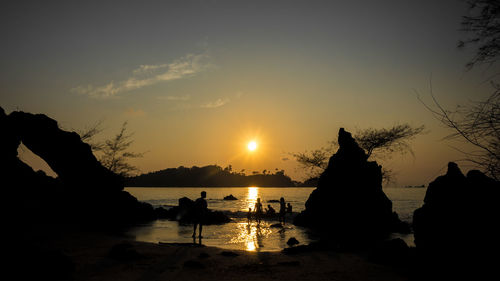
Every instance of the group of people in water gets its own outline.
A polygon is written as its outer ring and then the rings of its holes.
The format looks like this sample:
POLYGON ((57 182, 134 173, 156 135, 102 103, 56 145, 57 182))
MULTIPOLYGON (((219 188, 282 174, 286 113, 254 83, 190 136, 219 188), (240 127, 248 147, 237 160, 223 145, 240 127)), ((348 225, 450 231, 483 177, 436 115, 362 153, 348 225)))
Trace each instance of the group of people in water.
MULTIPOLYGON (((252 208, 249 208, 247 218, 250 224, 253 216, 259 225, 261 221, 264 216, 269 218, 273 218, 276 214, 275 210, 269 203, 265 211, 263 208, 260 197, 259 199, 258 197, 252 212, 252 208)), ((278 219, 280 223, 285 224, 286 217, 286 213, 292 213, 292 206, 290 203, 286 204, 285 200, 282 196, 279 201, 280 205, 280 209, 278 213, 278 219)))
MULTIPOLYGON (((202 234, 203 222, 208 211, 208 205, 206 199, 206 192, 202 191, 199 198, 194 201, 193 212, 193 219, 194 227, 192 237, 195 239, 197 227, 199 230, 199 237, 201 242, 202 234)), ((250 207, 247 216, 249 224, 253 216, 258 224, 260 224, 263 217, 272 218, 276 217, 276 211, 269 203, 266 209, 263 209, 260 197, 259 199, 258 197, 253 210, 250 207)), ((286 213, 292 213, 292 206, 290 203, 286 204, 285 200, 282 196, 279 201, 280 207, 278 214, 278 219, 280 223, 285 224, 286 213)))

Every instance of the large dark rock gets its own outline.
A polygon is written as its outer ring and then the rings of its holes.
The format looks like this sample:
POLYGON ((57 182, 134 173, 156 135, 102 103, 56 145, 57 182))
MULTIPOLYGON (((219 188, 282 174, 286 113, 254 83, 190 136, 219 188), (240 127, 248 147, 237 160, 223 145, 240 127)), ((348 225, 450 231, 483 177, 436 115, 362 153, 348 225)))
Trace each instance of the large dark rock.
MULTIPOLYGON (((179 198, 179 205, 166 210, 160 207, 155 210, 159 218, 179 221, 181 223, 193 223, 196 215, 194 205, 194 201, 186 197, 179 198)), ((223 213, 219 211, 215 211, 208 209, 205 215, 203 220, 203 224, 208 225, 228 223, 232 220, 223 213)))
POLYGON ((93 154, 89 145, 83 142, 77 133, 61 130, 56 121, 42 114, 33 114, 22 112, 13 112, 8 115, 0 107, 0 129, 2 133, 0 140, 0 166, 2 173, 1 181, 9 200, 6 204, 11 213, 9 217, 15 220, 29 219, 30 222, 45 222, 96 223, 104 223, 108 225, 132 223, 138 221, 150 220, 155 218, 155 213, 151 205, 137 201, 137 199, 123 190, 123 181, 121 177, 103 167, 93 154), (17 157, 17 150, 21 142, 34 153, 43 159, 58 176, 56 180, 42 172, 36 172, 17 157))
POLYGON ((429 184, 423 206, 414 212, 413 224, 416 247, 420 257, 419 261, 422 273, 426 279, 431 276, 436 276, 436 272, 442 276, 446 276, 449 280, 453 279, 466 278, 478 280, 488 280, 477 274, 489 275, 496 272, 497 263, 495 258, 490 258, 500 251, 498 244, 498 219, 500 215, 500 208, 498 202, 500 190, 500 182, 493 180, 477 170, 469 171, 465 177, 456 164, 450 161, 446 174, 438 177, 429 184), (453 273, 456 278, 450 278, 449 273, 453 273))
POLYGON ((326 234, 329 239, 344 243, 351 243, 358 244, 385 238, 389 233, 397 231, 404 225, 392 210, 392 203, 382 190, 382 178, 381 167, 375 161, 367 161, 367 155, 358 145, 349 132, 341 128, 338 137, 339 149, 329 160, 328 166, 319 179, 318 186, 311 194, 305 205, 306 209, 297 216, 294 221, 295 224, 314 228, 326 234))
POLYGON ((414 212, 413 226, 416 246, 423 251, 446 254, 457 251, 463 253, 470 252, 485 247, 489 247, 491 243, 496 243, 496 222, 500 213, 498 202, 500 187, 500 182, 493 180, 477 170, 470 170, 465 177, 460 170, 456 163, 449 162, 447 174, 438 177, 429 184, 424 200, 424 205, 414 212))

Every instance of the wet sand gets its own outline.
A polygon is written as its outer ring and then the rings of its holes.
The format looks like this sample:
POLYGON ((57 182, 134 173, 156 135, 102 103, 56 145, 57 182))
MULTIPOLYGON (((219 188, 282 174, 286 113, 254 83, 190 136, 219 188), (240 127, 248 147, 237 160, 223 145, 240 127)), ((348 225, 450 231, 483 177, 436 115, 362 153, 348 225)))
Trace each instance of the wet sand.
POLYGON ((252 252, 233 250, 226 250, 214 247, 207 247, 194 244, 157 244, 133 241, 121 235, 86 231, 58 231, 47 236, 43 240, 37 240, 43 247, 58 250, 71 260, 74 268, 71 280, 142 280, 146 281, 161 280, 267 280, 408 280, 404 273, 392 267, 371 262, 360 254, 335 252, 331 251, 317 251, 292 254, 286 254, 282 252, 252 252))

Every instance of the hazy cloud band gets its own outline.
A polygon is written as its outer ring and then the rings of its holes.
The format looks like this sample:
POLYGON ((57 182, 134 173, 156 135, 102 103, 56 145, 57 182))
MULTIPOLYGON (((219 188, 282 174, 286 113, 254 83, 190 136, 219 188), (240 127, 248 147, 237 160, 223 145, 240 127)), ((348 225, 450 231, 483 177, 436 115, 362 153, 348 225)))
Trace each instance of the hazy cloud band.
POLYGON ((142 65, 133 71, 133 75, 127 79, 117 82, 113 81, 101 86, 86 85, 88 86, 79 86, 72 89, 72 91, 80 94, 84 94, 96 98, 108 98, 113 97, 121 93, 152 85, 157 83, 181 79, 195 75, 210 68, 209 56, 206 54, 189 54, 180 58, 169 64, 147 65, 142 65))

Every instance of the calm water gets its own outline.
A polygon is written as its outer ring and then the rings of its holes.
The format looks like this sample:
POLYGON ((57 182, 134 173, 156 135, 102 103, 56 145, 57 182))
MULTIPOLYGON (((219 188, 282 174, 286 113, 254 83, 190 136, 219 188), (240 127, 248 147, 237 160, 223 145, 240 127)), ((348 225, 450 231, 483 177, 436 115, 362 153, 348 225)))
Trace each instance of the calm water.
MULTIPOLYGON (((264 208, 269 204, 278 212, 280 203, 268 202, 270 200, 277 200, 281 197, 292 204, 294 213, 288 218, 290 222, 294 214, 303 210, 305 202, 314 188, 280 188, 237 187, 233 188, 128 188, 124 189, 140 200, 149 203, 156 207, 169 207, 178 205, 178 199, 185 196, 194 200, 199 197, 202 190, 207 191, 207 201, 210 209, 225 211, 234 221, 223 225, 214 225, 204 226, 202 243, 208 246, 213 246, 230 249, 240 249, 252 251, 279 251, 286 247, 286 243, 291 236, 299 240, 301 244, 307 244, 314 239, 304 228, 298 227, 290 223, 286 223, 284 228, 271 227, 278 221, 263 221, 260 226, 253 222, 249 224, 246 218, 246 213, 249 207, 253 207, 257 198, 261 198, 264 208), (223 200, 223 197, 231 194, 239 200, 231 201, 223 200)), ((187 243, 192 242, 192 225, 181 225, 175 221, 163 220, 158 220, 152 223, 132 228, 129 234, 139 241, 158 243, 187 243)), ((413 211, 422 205, 426 188, 388 188, 383 190, 393 202, 393 210, 397 212, 402 220, 411 222, 413 211)), ((410 245, 414 244, 412 235, 405 236, 396 236, 404 239, 410 245)))

